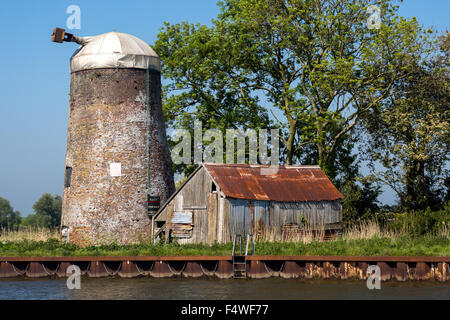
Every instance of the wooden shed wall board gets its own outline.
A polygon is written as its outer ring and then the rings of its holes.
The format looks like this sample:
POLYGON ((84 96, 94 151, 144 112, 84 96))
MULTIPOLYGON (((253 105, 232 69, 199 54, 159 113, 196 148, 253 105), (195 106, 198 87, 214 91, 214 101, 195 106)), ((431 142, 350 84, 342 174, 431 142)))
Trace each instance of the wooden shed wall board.
POLYGON ((207 203, 208 195, 211 192, 212 180, 209 175, 204 168, 201 168, 184 187, 179 193, 183 196, 184 204, 184 208, 188 209, 191 207, 206 207, 207 203))
POLYGON ((316 224, 332 224, 341 222, 339 199, 335 201, 305 202, 288 203, 284 202, 271 202, 274 212, 274 222, 276 226, 280 226, 286 223, 301 223, 301 214, 305 217, 309 223, 316 224))
MULTIPOLYGON (((229 209, 229 202, 224 199, 224 224, 225 226, 229 225, 230 216, 228 215, 229 209)), ((229 228, 225 228, 224 240, 227 241, 232 241, 232 236, 231 231, 229 228)))
POLYGON ((217 193, 209 193, 208 196, 207 215, 208 225, 206 241, 208 244, 212 244, 216 239, 217 233, 217 193))
POLYGON ((175 204, 179 204, 181 199, 182 204, 183 208, 176 208, 179 210, 206 209, 207 205, 208 194, 211 192, 212 183, 213 183, 211 178, 204 168, 202 167, 196 174, 192 176, 188 182, 183 186, 169 202, 170 203, 165 204, 165 208, 161 212, 156 219, 156 221, 168 221, 167 211, 167 207, 170 205, 174 206, 175 204))
POLYGON ((224 215, 226 211, 224 209, 224 201, 225 199, 223 197, 219 196, 218 201, 218 213, 217 230, 218 228, 217 236, 217 240, 218 242, 222 242, 224 238, 224 225, 225 227, 224 218, 225 220, 224 215))
MULTIPOLYGON (((166 222, 167 228, 168 231, 171 227, 171 223, 170 220, 173 215, 174 211, 174 205, 172 203, 166 206, 165 210, 167 217, 169 217, 166 222)), ((165 235, 167 241, 168 238, 168 234, 167 231, 165 235)))
POLYGON ((189 242, 194 243, 206 243, 206 239, 208 227, 208 220, 207 210, 194 210, 194 231, 193 236, 190 240, 189 242))

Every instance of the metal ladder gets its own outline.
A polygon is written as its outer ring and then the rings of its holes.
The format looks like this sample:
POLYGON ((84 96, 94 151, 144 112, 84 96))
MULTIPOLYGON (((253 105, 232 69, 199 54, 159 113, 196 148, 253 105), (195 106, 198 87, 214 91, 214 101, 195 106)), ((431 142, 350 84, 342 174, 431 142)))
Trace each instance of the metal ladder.
POLYGON ((246 257, 248 254, 249 245, 250 241, 250 236, 252 239, 252 253, 254 256, 255 250, 255 240, 254 235, 247 234, 247 239, 246 244, 245 255, 242 255, 242 235, 239 234, 234 236, 232 256, 233 272, 233 279, 246 279, 247 275, 247 268, 246 257), (236 254, 237 244, 239 238, 239 255, 236 254))

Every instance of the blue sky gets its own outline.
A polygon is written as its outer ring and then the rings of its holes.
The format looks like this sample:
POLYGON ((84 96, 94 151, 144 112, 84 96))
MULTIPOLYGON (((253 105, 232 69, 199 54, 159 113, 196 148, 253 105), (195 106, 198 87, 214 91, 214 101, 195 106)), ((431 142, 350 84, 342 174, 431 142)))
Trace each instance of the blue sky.
MULTIPOLYGON (((165 20, 174 23, 185 21, 209 24, 219 11, 215 0, 176 0, 158 1, 154 0, 132 1, 11 1, 2 1, 0 9, 0 94, 0 196, 10 200, 12 206, 24 216, 32 212, 32 204, 45 192, 62 194, 68 109, 68 99, 70 78, 69 69, 69 58, 78 46, 70 43, 58 44, 50 42, 51 30, 57 26, 65 28, 68 15, 65 11, 69 5, 75 4, 81 8, 81 29, 72 31, 78 35, 83 36, 100 34, 114 30, 132 34, 152 44, 165 20)), ((450 10, 450 0, 405 0, 400 6, 400 13, 407 17, 416 16, 421 24, 428 27, 433 26, 440 32, 449 28, 448 17, 450 10)), ((380 199, 389 203, 394 197, 387 191, 380 199)))

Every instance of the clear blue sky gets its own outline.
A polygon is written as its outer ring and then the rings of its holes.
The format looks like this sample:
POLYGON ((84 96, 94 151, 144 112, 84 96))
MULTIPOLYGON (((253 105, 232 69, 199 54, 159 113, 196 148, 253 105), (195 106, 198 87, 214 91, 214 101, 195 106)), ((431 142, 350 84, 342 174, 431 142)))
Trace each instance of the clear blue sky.
MULTIPOLYGON (((12 206, 24 216, 32 212, 32 204, 45 192, 62 194, 68 109, 68 100, 70 76, 69 71, 69 58, 77 46, 73 44, 58 44, 50 42, 51 30, 57 26, 65 28, 67 16, 66 8, 73 3, 81 8, 81 30, 72 30, 78 35, 84 36, 100 34, 114 30, 132 34, 150 43, 154 43, 157 33, 165 20, 173 23, 185 21, 209 24, 219 11, 214 0, 173 0, 161 1, 154 0, 132 1, 16 1, 3 1, 0 10, 0 86, 1 90, 0 111, 0 196, 10 200, 12 206)), ((450 10, 450 0, 405 0, 401 5, 401 14, 407 17, 416 16, 422 25, 435 27, 439 32, 449 28, 448 17, 450 10)), ((385 194, 381 200, 392 201, 392 195, 385 194)))

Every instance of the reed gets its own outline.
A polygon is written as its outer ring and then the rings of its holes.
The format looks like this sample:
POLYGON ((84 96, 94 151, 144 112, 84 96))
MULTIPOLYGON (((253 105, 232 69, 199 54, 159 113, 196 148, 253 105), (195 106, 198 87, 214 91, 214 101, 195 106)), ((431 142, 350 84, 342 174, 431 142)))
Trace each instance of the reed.
POLYGON ((387 228, 383 227, 375 220, 367 220, 354 223, 347 227, 343 230, 342 239, 347 240, 362 240, 375 238, 387 238, 393 240, 400 236, 404 235, 404 233, 395 232, 391 231, 387 228))
MULTIPOLYGON (((324 223, 319 223, 313 224, 306 224, 300 229, 293 228, 291 229, 287 228, 280 233, 267 228, 264 232, 256 235, 256 240, 260 242, 294 242, 309 243, 317 241, 334 240, 325 237, 326 232, 324 223)), ((362 221, 348 226, 342 231, 342 235, 333 239, 352 240, 361 240, 375 238, 388 238, 394 240, 398 237, 408 233, 405 231, 391 231, 387 228, 382 228, 378 222, 373 219, 368 221, 362 221)), ((45 241, 49 239, 59 239, 59 228, 52 229, 40 227, 21 227, 15 230, 4 228, 0 229, 0 241, 5 241, 12 242, 24 240, 35 241, 45 241)), ((116 238, 104 235, 101 240, 101 244, 115 243, 120 242, 116 238)), ((440 231, 439 236, 449 237, 449 228, 445 227, 440 231)), ((148 244, 153 243, 148 238, 142 237, 138 244, 148 244)))
POLYGON ((32 227, 26 227, 22 226, 17 229, 0 228, 0 241, 5 242, 14 242, 26 240, 29 241, 46 241, 50 239, 59 239, 59 228, 32 227))

